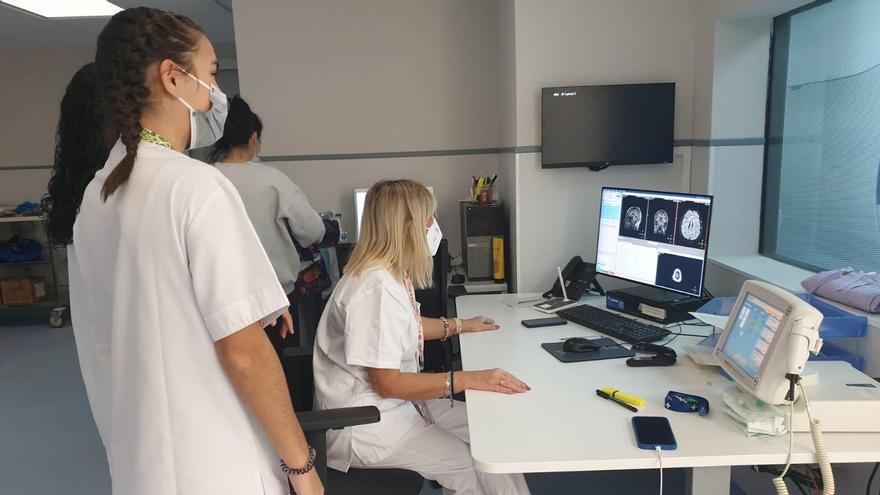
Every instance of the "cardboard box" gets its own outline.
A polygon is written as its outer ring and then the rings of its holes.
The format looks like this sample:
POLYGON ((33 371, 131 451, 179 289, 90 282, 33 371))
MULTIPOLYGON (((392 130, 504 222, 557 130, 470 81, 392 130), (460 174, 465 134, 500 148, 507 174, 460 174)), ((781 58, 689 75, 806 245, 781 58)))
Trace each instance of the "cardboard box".
POLYGON ((11 279, 0 281, 0 296, 2 296, 2 304, 10 306, 19 305, 25 305, 34 304, 47 298, 47 287, 44 278, 35 277, 29 278, 11 279))

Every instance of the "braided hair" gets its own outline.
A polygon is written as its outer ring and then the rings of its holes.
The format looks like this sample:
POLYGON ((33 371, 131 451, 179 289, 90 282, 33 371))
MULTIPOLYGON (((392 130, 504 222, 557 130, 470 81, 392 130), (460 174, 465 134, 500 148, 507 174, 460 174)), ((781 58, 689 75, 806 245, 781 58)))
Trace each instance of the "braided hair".
POLYGON ((239 95, 235 95, 229 101, 228 114, 225 122, 223 136, 214 144, 209 155, 209 162, 217 162, 226 158, 231 150, 248 145, 250 139, 254 132, 260 139, 263 127, 262 121, 251 109, 245 100, 239 95))
POLYGON ((97 77, 94 63, 89 63, 78 70, 68 84, 60 104, 59 121, 56 129, 54 162, 51 177, 48 184, 48 192, 42 199, 42 208, 47 214, 48 231, 53 244, 62 247, 72 243, 73 225, 86 187, 97 171, 107 160, 110 146, 107 134, 99 131, 105 128, 105 120, 97 98, 97 77))
POLYGON ((190 59, 196 47, 203 30, 192 21, 184 16, 153 8, 139 7, 124 10, 114 15, 98 36, 95 62, 101 83, 106 115, 111 127, 118 130, 119 136, 126 149, 126 154, 105 181, 101 193, 105 201, 129 178, 134 166, 140 140, 142 111, 152 94, 147 86, 146 73, 149 65, 169 59, 185 69, 190 69, 190 59))

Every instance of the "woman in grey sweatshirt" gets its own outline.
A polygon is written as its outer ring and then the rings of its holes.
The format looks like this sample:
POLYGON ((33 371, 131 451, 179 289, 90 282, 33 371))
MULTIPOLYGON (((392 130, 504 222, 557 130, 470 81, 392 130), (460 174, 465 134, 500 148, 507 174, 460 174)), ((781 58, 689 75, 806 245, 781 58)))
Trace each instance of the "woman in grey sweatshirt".
POLYGON ((294 241, 305 247, 319 242, 324 236, 325 228, 321 217, 311 206, 302 190, 286 175, 276 168, 259 163, 258 158, 262 128, 262 122, 241 97, 237 95, 229 99, 229 109, 223 136, 215 145, 210 157, 217 167, 233 184, 241 197, 249 217, 259 237, 280 282, 291 302, 291 313, 295 310, 294 288, 300 269, 300 262, 294 241))

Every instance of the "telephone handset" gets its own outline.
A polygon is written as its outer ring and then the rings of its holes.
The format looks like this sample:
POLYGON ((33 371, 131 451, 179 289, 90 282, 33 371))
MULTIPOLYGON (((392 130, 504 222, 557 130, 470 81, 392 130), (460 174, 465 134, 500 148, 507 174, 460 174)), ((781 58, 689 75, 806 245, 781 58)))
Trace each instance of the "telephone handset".
MULTIPOLYGON (((601 295, 605 296, 605 291, 596 279, 596 275, 595 264, 584 262, 580 256, 574 256, 562 270, 562 276, 566 285, 566 292, 569 300, 577 301, 592 288, 601 295)), ((564 296, 558 278, 551 289, 542 295, 546 298, 551 296, 560 297, 564 296)))

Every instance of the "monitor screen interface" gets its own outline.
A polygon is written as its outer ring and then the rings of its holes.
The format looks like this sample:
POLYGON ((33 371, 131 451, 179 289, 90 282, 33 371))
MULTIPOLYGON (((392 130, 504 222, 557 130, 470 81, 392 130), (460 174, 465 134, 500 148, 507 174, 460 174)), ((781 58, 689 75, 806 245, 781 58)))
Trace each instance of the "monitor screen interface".
POLYGON ((673 159, 673 146, 675 95, 675 83, 661 83, 542 88, 542 164, 543 168, 671 163, 673 159))
POLYGON ((778 334, 785 314, 783 310, 773 306, 749 293, 747 293, 731 327, 726 340, 721 351, 728 359, 734 363, 753 380, 754 380, 775 338, 778 334))
POLYGON ((599 273, 697 297, 702 295, 712 198, 708 196, 609 188, 603 188, 601 203, 596 266, 599 273))

